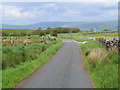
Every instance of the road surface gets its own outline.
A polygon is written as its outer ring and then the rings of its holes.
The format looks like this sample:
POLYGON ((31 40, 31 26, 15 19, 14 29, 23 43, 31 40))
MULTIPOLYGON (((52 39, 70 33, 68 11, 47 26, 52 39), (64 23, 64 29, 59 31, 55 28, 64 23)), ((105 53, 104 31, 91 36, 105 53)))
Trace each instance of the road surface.
POLYGON ((39 69, 27 78, 20 83, 16 88, 93 88, 93 86, 92 81, 91 81, 88 73, 81 58, 80 48, 79 47, 79 43, 75 42, 76 41, 64 39, 64 43, 62 48, 57 52, 55 56, 39 69))

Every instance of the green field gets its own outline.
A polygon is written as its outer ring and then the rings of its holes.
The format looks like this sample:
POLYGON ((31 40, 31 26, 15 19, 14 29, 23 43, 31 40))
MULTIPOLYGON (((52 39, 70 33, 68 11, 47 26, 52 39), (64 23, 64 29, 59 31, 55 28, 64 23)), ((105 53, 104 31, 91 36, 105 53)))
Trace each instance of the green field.
POLYGON ((47 62, 61 47, 62 45, 62 40, 57 38, 58 39, 51 39, 53 38, 51 35, 50 39, 47 39, 47 35, 42 37, 44 37, 44 40, 41 36, 37 35, 24 35, 20 33, 29 33, 33 30, 19 30, 3 29, 5 30, 1 30, 9 35, 7 35, 2 37, 3 42, 2 43, 2 88, 13 88, 20 82, 31 74, 35 71, 41 66, 47 62), (18 34, 18 36, 14 36, 10 35, 12 33, 18 34), (23 42, 27 42, 29 41, 31 43, 26 44, 23 42), (43 42, 40 42, 41 41, 43 42))
MULTIPOLYGON (((87 43, 80 45, 81 49, 82 57, 86 65, 92 79, 96 88, 117 88, 118 86, 118 54, 115 53, 106 49, 104 46, 97 42, 89 39, 89 37, 118 37, 118 33, 106 33, 94 34, 84 35, 85 33, 89 33, 89 32, 69 33, 64 33, 58 34, 57 39, 58 40, 49 40, 42 42, 35 42, 39 40, 39 41, 42 40, 42 36, 37 35, 33 35, 15 36, 10 36, 9 34, 12 33, 17 33, 19 34, 25 32, 25 33, 29 33, 33 30, 19 30, 3 29, 3 32, 9 33, 8 34, 8 36, 3 36, 2 39, 11 41, 12 40, 18 40, 26 41, 24 40, 29 40, 33 43, 26 45, 22 43, 23 44, 11 44, 11 42, 4 41, 3 43, 2 52, 2 62, 3 80, 2 85, 3 83, 3 88, 13 88, 21 81, 27 77, 35 71, 41 66, 49 60, 62 46, 62 40, 60 39, 72 39, 77 41, 80 42, 88 41, 87 43)), ((47 37, 49 35, 47 34, 43 37, 47 37)))
POLYGON ((14 29, 0 29, 2 32, 12 33, 16 33, 29 32, 33 30, 20 30, 16 29, 18 30, 14 29))
MULTIPOLYGON (((72 33, 60 34, 57 36, 62 37, 85 37, 83 38, 88 37, 118 37, 118 33, 108 33, 94 34, 85 35, 83 34, 87 32, 81 32, 79 33, 72 33)), ((89 33, 88 31, 87 33, 89 33)))

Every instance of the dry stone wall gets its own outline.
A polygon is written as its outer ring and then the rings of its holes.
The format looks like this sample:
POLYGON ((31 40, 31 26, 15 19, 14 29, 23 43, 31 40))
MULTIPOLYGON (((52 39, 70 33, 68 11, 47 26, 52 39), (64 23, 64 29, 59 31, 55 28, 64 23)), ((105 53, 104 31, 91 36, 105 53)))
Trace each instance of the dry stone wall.
POLYGON ((103 44, 107 49, 119 52, 120 54, 120 37, 92 37, 94 38, 90 38, 88 39, 92 39, 97 41, 103 44))

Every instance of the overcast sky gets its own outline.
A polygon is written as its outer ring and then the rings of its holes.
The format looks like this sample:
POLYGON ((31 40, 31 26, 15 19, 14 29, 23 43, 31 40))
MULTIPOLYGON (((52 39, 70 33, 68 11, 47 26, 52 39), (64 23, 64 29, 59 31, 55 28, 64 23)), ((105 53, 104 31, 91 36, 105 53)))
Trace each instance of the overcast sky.
POLYGON ((2 10, 2 23, 7 24, 21 25, 37 23, 38 22, 52 22, 56 21, 71 22, 82 21, 86 22, 95 21, 102 21, 117 20, 118 18, 118 7, 117 2, 82 2, 45 2, 47 3, 43 2, 13 2, 9 3, 2 3, 2 5, 0 5, 0 10, 2 10))

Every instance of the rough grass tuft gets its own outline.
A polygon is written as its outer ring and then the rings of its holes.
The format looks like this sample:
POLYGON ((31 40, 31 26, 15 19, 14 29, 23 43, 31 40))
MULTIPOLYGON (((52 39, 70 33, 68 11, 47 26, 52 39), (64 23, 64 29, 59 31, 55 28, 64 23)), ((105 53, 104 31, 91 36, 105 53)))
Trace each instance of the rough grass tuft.
POLYGON ((97 62, 100 63, 105 60, 106 60, 106 58, 109 53, 104 49, 100 48, 95 48, 97 49, 92 49, 89 54, 88 57, 90 65, 91 64, 95 67, 97 62))

